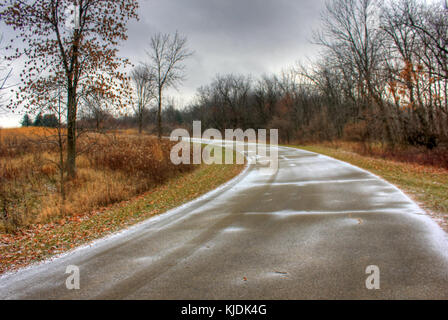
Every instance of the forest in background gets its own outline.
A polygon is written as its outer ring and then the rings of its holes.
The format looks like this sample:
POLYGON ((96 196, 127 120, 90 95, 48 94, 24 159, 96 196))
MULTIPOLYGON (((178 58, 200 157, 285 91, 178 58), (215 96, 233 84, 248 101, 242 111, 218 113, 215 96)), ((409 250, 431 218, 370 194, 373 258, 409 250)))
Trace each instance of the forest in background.
MULTIPOLYGON (((342 140, 357 143, 364 152, 379 150, 384 153, 406 152, 405 158, 417 153, 428 154, 424 162, 447 167, 448 124, 448 9, 440 2, 431 3, 417 0, 380 1, 364 0, 336 0, 327 2, 322 18, 322 28, 314 34, 313 41, 321 47, 320 57, 311 62, 299 63, 278 74, 265 75, 257 78, 241 74, 216 75, 212 82, 199 88, 194 102, 183 109, 178 108, 173 100, 168 99, 162 111, 163 129, 166 136, 173 128, 182 127, 190 129, 194 120, 202 120, 202 127, 223 130, 227 128, 272 128, 279 129, 281 143, 303 143, 342 140)), ((85 127, 126 128, 138 126, 138 118, 132 115, 113 117, 96 103, 95 108, 88 108, 80 123, 85 127)), ((157 125, 157 107, 150 104, 141 110, 145 130, 154 132, 157 125)))
MULTIPOLYGON (((218 74, 210 83, 198 88, 194 101, 182 108, 168 97, 159 103, 158 88, 160 84, 154 75, 155 65, 144 64, 135 67, 130 74, 131 86, 128 109, 117 114, 114 104, 106 94, 95 92, 79 99, 77 128, 91 130, 125 129, 137 127, 150 133, 159 133, 160 117, 163 121, 163 134, 168 135, 174 128, 183 127, 191 130, 192 122, 200 119, 203 128, 214 128, 221 130, 228 128, 268 128, 279 129, 281 143, 297 144, 345 141, 353 144, 358 152, 383 156, 391 155, 402 160, 418 161, 426 164, 448 167, 448 99, 448 7, 443 1, 403 0, 374 1, 370 0, 336 0, 327 2, 321 17, 321 27, 314 33, 313 42, 321 48, 319 56, 287 68, 278 74, 266 74, 260 77, 241 74, 218 74)), ((153 37, 151 50, 156 53, 160 43, 166 43, 174 57, 181 52, 183 59, 191 54, 185 49, 186 38, 177 35, 173 38, 153 37)), ((23 122, 29 125, 37 125, 26 115, 23 122)), ((182 79, 181 72, 175 78, 182 79)))
MULTIPOLYGON (((390 147, 397 145, 416 145, 432 149, 440 145, 446 145, 448 134, 447 120, 448 112, 448 10, 439 3, 429 4, 423 1, 406 0, 381 2, 366 0, 340 0, 328 2, 323 17, 323 30, 315 35, 315 42, 322 46, 322 58, 311 65, 299 65, 285 71, 280 75, 267 75, 255 80, 243 75, 220 75, 210 84, 199 89, 197 102, 182 113, 182 119, 186 124, 195 119, 203 121, 203 126, 220 129, 229 128, 280 128, 282 141, 318 141, 345 138, 349 140, 384 143, 390 147)), ((167 118, 172 117, 168 112, 167 118)))

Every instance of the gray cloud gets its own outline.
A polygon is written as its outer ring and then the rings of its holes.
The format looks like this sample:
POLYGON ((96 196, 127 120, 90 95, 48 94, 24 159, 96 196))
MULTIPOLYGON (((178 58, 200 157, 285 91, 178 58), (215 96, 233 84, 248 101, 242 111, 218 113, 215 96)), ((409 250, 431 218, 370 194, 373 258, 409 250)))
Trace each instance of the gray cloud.
MULTIPOLYGON (((135 65, 145 60, 145 52, 150 36, 156 32, 171 33, 177 31, 188 37, 189 46, 196 54, 187 61, 187 79, 178 91, 170 90, 169 94, 180 99, 186 104, 195 93, 197 88, 210 82, 216 74, 235 73, 251 74, 255 77, 264 73, 276 72, 307 56, 312 57, 316 52, 316 48, 309 43, 313 29, 318 28, 320 13, 325 0, 141 0, 140 21, 129 24, 128 41, 121 46, 120 54, 129 58, 135 65)), ((0 116, 0 127, 18 123, 19 116, 0 116)))
POLYGON ((297 60, 315 54, 316 48, 309 43, 313 29, 318 28, 320 11, 325 0, 166 0, 162 1, 148 0, 142 2, 140 12, 141 20, 137 23, 132 23, 129 28, 129 40, 121 52, 135 63, 145 59, 144 51, 150 36, 156 32, 172 33, 177 30, 188 37, 190 47, 196 54, 187 63, 187 80, 177 94, 186 97, 191 97, 197 88, 211 81, 216 73, 248 73, 256 76, 264 73, 277 72, 293 63, 297 60))

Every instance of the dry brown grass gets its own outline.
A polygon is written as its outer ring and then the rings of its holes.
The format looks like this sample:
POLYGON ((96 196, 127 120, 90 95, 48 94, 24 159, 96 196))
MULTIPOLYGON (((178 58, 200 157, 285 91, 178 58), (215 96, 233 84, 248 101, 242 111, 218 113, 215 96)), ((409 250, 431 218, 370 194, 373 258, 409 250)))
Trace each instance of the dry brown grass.
POLYGON ((0 129, 0 157, 5 158, 13 158, 29 154, 33 154, 48 151, 49 147, 48 143, 42 143, 46 140, 50 141, 52 136, 55 136, 57 133, 56 129, 33 127, 26 128, 0 129))
POLYGON ((111 135, 87 134, 81 137, 78 142, 78 148, 84 152, 77 159, 78 172, 76 179, 64 183, 67 191, 65 202, 61 196, 59 171, 57 165, 58 159, 57 146, 49 142, 56 131, 40 128, 0 129, 0 232, 14 232, 31 224, 62 220, 70 216, 75 216, 110 204, 129 199, 148 190, 153 186, 160 184, 172 177, 184 172, 192 170, 194 166, 186 165, 174 166, 169 157, 171 142, 161 141, 149 136, 140 136, 129 133, 115 133, 111 135))

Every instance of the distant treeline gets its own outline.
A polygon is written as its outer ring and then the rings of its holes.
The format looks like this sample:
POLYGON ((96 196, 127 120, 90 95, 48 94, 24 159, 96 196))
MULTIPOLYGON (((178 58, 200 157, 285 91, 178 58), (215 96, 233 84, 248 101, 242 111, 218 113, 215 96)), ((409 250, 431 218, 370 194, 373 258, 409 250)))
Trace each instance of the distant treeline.
POLYGON ((55 114, 45 114, 39 113, 34 119, 34 120, 28 115, 30 114, 25 114, 22 119, 21 124, 24 127, 32 127, 30 126, 39 127, 47 127, 54 128, 58 127, 59 123, 58 119, 55 114))

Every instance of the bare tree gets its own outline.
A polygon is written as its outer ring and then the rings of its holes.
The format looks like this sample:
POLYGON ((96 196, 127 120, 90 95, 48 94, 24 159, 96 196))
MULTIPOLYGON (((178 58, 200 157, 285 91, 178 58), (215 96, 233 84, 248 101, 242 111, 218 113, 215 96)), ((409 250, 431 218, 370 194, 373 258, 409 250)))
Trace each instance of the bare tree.
POLYGON ((138 66, 133 70, 131 74, 131 78, 133 83, 136 96, 136 101, 132 104, 138 123, 138 128, 140 135, 142 132, 144 115, 151 100, 155 98, 155 82, 156 78, 154 73, 149 69, 143 66, 138 66))
POLYGON ((252 84, 251 78, 241 75, 228 74, 223 76, 218 75, 212 84, 215 95, 215 100, 221 105, 222 105, 227 115, 228 120, 227 127, 237 128, 243 126, 243 116, 247 115, 247 110, 248 97, 252 84))
POLYGON ((326 8, 322 16, 323 29, 321 33, 316 34, 315 41, 326 49, 327 56, 333 56, 335 61, 339 61, 341 69, 350 68, 357 81, 356 89, 358 97, 365 98, 365 102, 359 106, 371 106, 373 101, 378 107, 381 115, 386 135, 386 140, 391 146, 394 142, 393 128, 387 108, 382 97, 385 89, 382 68, 381 66, 384 60, 384 34, 379 27, 379 4, 372 0, 335 0, 326 2, 326 8))
POLYGON ((187 48, 187 38, 180 35, 177 32, 173 35, 159 33, 151 37, 149 50, 147 53, 149 60, 145 65, 150 72, 150 73, 155 75, 155 84, 156 84, 158 108, 157 119, 158 137, 161 138, 162 134, 162 104, 163 90, 169 87, 175 87, 185 79, 185 67, 183 62, 194 53, 187 48))
POLYGON ((256 82, 254 89, 254 102, 256 107, 256 111, 255 115, 259 118, 256 122, 256 128, 266 124, 273 113, 277 102, 280 98, 279 93, 279 82, 276 76, 271 76, 265 75, 256 82))
POLYGON ((83 112, 85 117, 95 122, 95 127, 98 132, 101 128, 101 124, 110 116, 109 112, 110 106, 112 103, 111 99, 101 91, 93 90, 82 95, 82 101, 81 112, 83 112))
POLYGON ((418 8, 413 12, 409 11, 405 23, 416 31, 419 35, 426 49, 430 51, 435 62, 440 66, 441 70, 440 76, 447 78, 448 76, 448 9, 442 5, 436 3, 429 5, 411 0, 409 0, 409 5, 418 8))

